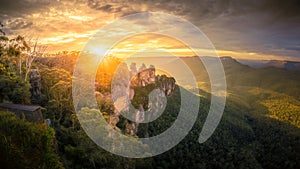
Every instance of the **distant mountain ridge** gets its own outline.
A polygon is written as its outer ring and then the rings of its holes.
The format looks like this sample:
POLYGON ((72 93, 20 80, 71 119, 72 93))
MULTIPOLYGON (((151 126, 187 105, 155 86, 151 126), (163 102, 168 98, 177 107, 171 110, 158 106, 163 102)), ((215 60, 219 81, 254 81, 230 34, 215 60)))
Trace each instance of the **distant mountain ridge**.
MULTIPOLYGON (((241 109, 241 105, 247 107, 249 112, 254 112, 259 114, 263 114, 277 120, 287 122, 300 128, 299 118, 300 102, 300 77, 299 70, 289 70, 275 67, 255 68, 241 63, 229 56, 219 58, 221 59, 226 77, 227 91, 227 103, 239 110, 241 109)), ((199 58, 195 57, 185 57, 181 58, 189 67, 193 73, 201 89, 209 93, 210 91, 210 82, 208 74, 206 71, 205 67, 199 58)), ((180 79, 176 79, 176 81, 180 81, 180 79)))
POLYGON ((254 68, 258 68, 273 67, 281 68, 289 70, 300 70, 300 62, 295 61, 279 60, 257 60, 239 59, 235 59, 242 64, 244 64, 254 68))

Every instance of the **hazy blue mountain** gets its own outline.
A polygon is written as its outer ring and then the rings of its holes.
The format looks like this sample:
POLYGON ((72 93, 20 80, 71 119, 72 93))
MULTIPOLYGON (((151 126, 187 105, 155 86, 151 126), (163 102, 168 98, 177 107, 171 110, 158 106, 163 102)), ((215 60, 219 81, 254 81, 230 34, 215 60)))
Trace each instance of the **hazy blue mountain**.
POLYGON ((243 64, 248 65, 254 68, 258 68, 273 67, 281 68, 289 70, 300 70, 300 62, 293 61, 279 60, 253 60, 241 59, 237 59, 237 61, 243 64))

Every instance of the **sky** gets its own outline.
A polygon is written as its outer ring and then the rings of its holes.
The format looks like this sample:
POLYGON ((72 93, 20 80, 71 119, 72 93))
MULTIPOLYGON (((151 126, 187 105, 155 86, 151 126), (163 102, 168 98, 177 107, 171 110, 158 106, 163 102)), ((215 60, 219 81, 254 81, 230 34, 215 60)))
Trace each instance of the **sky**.
MULTIPOLYGON (((40 43, 48 46, 47 52, 82 50, 89 39, 92 36, 105 25, 124 16, 141 12, 160 12, 174 15, 187 20, 198 27, 210 40, 215 47, 219 56, 229 55, 235 58, 252 59, 267 59, 290 60, 300 61, 300 1, 294 0, 285 1, 279 0, 185 0, 92 0, 0 0, 0 20, 4 25, 5 32, 9 35, 22 35, 29 38, 39 38, 40 43)), ((147 43, 152 42, 156 44, 166 45, 168 43, 160 43, 160 39, 167 40, 158 36, 147 36, 147 43)), ((177 46, 175 42, 172 48, 173 40, 170 40, 167 47, 175 50, 177 46)), ((141 44, 139 40, 126 45, 126 46, 141 44)), ((124 27, 120 24, 120 28, 124 27)))

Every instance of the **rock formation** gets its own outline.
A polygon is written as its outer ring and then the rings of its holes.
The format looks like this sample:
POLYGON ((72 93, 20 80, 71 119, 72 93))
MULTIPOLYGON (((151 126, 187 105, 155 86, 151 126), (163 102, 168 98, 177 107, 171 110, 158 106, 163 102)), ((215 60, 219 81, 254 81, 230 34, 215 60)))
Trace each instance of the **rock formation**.
POLYGON ((147 68, 144 63, 137 71, 136 64, 132 63, 129 71, 126 64, 121 64, 118 69, 112 81, 112 99, 114 103, 115 108, 114 113, 110 115, 110 125, 115 129, 119 130, 116 125, 119 121, 120 112, 129 111, 134 111, 132 117, 133 115, 134 122, 129 120, 126 121, 126 126, 125 133, 135 136, 137 134, 139 122, 143 122, 147 116, 148 118, 163 109, 166 102, 163 98, 170 95, 175 88, 175 79, 171 77, 167 77, 166 75, 155 75, 155 68, 152 64, 147 68), (164 94, 155 92, 150 96, 149 94, 155 90, 155 89, 159 89, 164 92, 164 94), (150 115, 146 116, 145 112, 146 113, 153 113, 150 115), (130 108, 130 104, 133 105, 134 109, 130 108), (149 101, 149 97, 153 101, 151 102, 149 101))
POLYGON ((139 70, 139 72, 135 74, 131 73, 131 74, 135 76, 131 77, 131 81, 130 86, 131 88, 136 87, 144 87, 150 84, 154 84, 156 82, 155 73, 155 69, 153 65, 152 65, 148 68, 142 66, 139 70))
POLYGON ((31 91, 31 100, 32 104, 39 104, 41 96, 41 77, 37 69, 32 69, 30 73, 30 77, 31 91))
POLYGON ((159 86, 162 91, 164 91, 167 96, 169 96, 175 88, 175 79, 172 77, 168 77, 165 75, 161 75, 156 76, 156 81, 161 85, 159 86))

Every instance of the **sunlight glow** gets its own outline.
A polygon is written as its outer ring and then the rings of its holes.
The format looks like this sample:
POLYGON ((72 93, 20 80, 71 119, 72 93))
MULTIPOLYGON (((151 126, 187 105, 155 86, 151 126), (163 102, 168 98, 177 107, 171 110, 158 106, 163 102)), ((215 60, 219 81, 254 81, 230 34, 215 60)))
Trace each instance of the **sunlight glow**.
POLYGON ((69 18, 80 21, 88 21, 94 19, 92 17, 84 16, 77 16, 71 15, 67 17, 69 17, 69 18))

